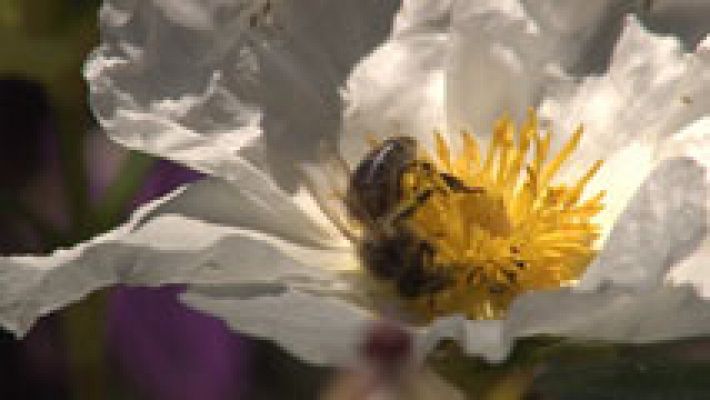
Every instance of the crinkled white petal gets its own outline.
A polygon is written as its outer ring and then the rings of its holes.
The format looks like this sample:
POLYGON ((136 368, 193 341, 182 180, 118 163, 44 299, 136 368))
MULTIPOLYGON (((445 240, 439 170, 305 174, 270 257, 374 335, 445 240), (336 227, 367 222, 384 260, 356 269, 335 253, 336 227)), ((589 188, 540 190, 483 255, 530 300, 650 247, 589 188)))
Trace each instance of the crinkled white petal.
POLYGON ((135 285, 156 285, 172 283, 230 284, 240 286, 257 286, 251 295, 256 296, 283 287, 295 286, 315 290, 347 290, 336 274, 339 270, 351 268, 355 262, 351 249, 343 246, 343 239, 337 235, 330 238, 327 227, 320 225, 322 217, 315 217, 303 194, 290 200, 258 181, 246 181, 237 189, 215 181, 206 181, 182 189, 137 211, 129 222, 107 233, 69 249, 59 250, 47 256, 15 256, 0 259, 0 324, 18 334, 24 334, 38 317, 78 300, 93 290, 119 283, 135 285), (224 196, 230 194, 239 202, 230 204, 224 196), (283 204, 274 204, 275 199, 283 200, 283 204))
POLYGON ((626 343, 646 343, 707 335, 710 331, 710 303, 704 299, 690 286, 661 286, 652 290, 641 292, 609 287, 601 288, 594 292, 581 292, 573 290, 563 290, 531 293, 522 296, 514 302, 506 322, 505 333, 506 337, 522 337, 543 334, 580 339, 594 339, 626 343))
MULTIPOLYGON (((618 17, 617 12, 630 11, 622 7, 627 0, 603 0, 592 2, 580 0, 520 0, 521 5, 530 18, 536 22, 550 41, 555 42, 554 46, 559 47, 557 55, 561 55, 563 50, 572 58, 578 56, 584 40, 589 38, 599 30, 608 29, 608 25, 599 22, 611 16, 618 17)), ((569 59, 564 63, 573 63, 575 60, 569 59)))
POLYGON ((554 148, 566 139, 568 134, 582 124, 586 132, 570 166, 562 172, 560 180, 567 180, 579 175, 595 161, 601 159, 608 161, 588 186, 587 194, 606 190, 606 206, 600 216, 606 230, 611 227, 608 221, 616 221, 638 187, 659 160, 657 152, 659 143, 693 121, 707 115, 710 108, 710 58, 704 44, 693 53, 685 53, 677 39, 653 34, 641 26, 635 17, 629 15, 625 22, 625 28, 615 48, 609 68, 604 75, 586 77, 580 82, 569 80, 553 88, 539 108, 540 117, 556 131, 554 148))
POLYGON ((540 27, 528 17, 522 5, 516 0, 501 1, 459 2, 452 19, 452 48, 451 61, 447 73, 447 116, 452 130, 472 130, 477 136, 486 137, 496 118, 509 111, 515 119, 522 116, 525 109, 531 105, 542 73, 542 59, 535 52, 540 42, 540 27))
POLYGON ((478 136, 487 137, 495 120, 506 112, 519 121, 524 118, 527 108, 538 104, 544 88, 562 78, 564 70, 579 63, 581 51, 589 38, 601 28, 600 20, 620 15, 614 7, 619 1, 544 1, 490 0, 492 1, 457 2, 453 10, 451 62, 447 74, 447 109, 450 128, 455 131, 462 129, 472 130, 478 136))
POLYGON ((443 33, 449 29, 452 6, 456 0, 443 0, 434 2, 423 0, 403 0, 394 21, 393 32, 393 36, 423 33, 427 32, 432 33, 438 32, 443 33))
POLYGON ((422 360, 444 339, 454 340, 460 345, 464 353, 473 356, 480 356, 491 361, 500 361, 504 360, 513 346, 513 342, 506 337, 504 333, 505 320, 483 320, 477 321, 469 320, 460 315, 446 317, 438 318, 428 325, 416 330, 416 357, 422 360))
POLYGON ((441 318, 420 331, 417 342, 420 356, 425 356, 441 339, 452 339, 458 342, 466 354, 481 357, 491 362, 501 362, 509 356, 516 339, 545 335, 576 340, 598 340, 611 342, 640 344, 710 335, 710 303, 699 295, 695 289, 689 286, 663 286, 642 292, 607 286, 593 292, 581 292, 569 289, 550 291, 531 292, 518 298, 510 309, 506 320, 496 321, 473 321, 460 317, 441 318))
POLYGON ((102 42, 86 64, 85 75, 88 81, 95 115, 113 138, 126 146, 179 161, 199 170, 230 178, 247 157, 262 163, 264 157, 246 153, 252 148, 267 145, 267 162, 275 174, 287 175, 293 171, 282 164, 312 156, 318 140, 338 131, 341 107, 338 90, 352 66, 386 34, 396 2, 367 0, 328 2, 306 0, 296 3, 278 0, 236 1, 214 0, 106 0, 101 10, 102 42))
POLYGON ((344 111, 343 130, 340 140, 340 150, 345 160, 352 164, 360 160, 369 148, 367 140, 368 135, 381 138, 400 135, 412 136, 424 143, 431 143, 434 130, 446 131, 444 101, 444 73, 448 55, 449 35, 445 30, 447 25, 439 20, 447 16, 446 2, 425 4, 419 1, 409 1, 404 3, 396 21, 396 28, 388 40, 360 62, 349 76, 343 92, 345 107, 344 111))
POLYGON ((708 167, 691 158, 673 158, 660 163, 635 194, 617 221, 599 254, 585 272, 577 288, 585 290, 595 290, 607 284, 640 289, 647 289, 659 286, 670 269, 694 251, 708 234, 708 207, 709 183, 707 179, 708 167))
POLYGON ((703 298, 710 298, 710 236, 706 235, 696 250, 675 265, 668 275, 669 280, 676 284, 689 284, 696 288, 703 298))
POLYGON ((570 80, 550 90, 540 107, 541 117, 558 133, 557 138, 558 143, 565 140, 566 134, 582 124, 588 134, 583 138, 578 155, 586 161, 601 158, 635 140, 644 139, 650 142, 672 135, 686 125, 707 113, 710 101, 707 95, 710 90, 710 57, 704 45, 700 45, 694 53, 685 53, 680 42, 676 38, 652 33, 643 27, 634 16, 627 16, 624 30, 615 48, 607 72, 598 76, 588 76, 580 82, 570 80))
MULTIPOLYGON (((689 125, 663 144, 660 157, 684 157, 692 159, 704 167, 705 173, 704 178, 707 186, 710 186, 710 146, 710 115, 689 125)), ((703 241, 696 249, 675 265, 669 274, 669 278, 676 283, 685 283, 692 284, 705 298, 710 298, 710 237, 706 234, 703 241)), ((705 199, 705 215, 706 225, 710 226, 710 194, 705 199)))
POLYGON ((342 365, 357 360, 359 347, 372 317, 368 312, 346 301, 331 297, 323 297, 295 290, 286 290, 266 296, 243 299, 236 298, 232 292, 222 296, 213 290, 198 287, 190 289, 180 297, 187 305, 224 319, 230 327, 240 332, 274 341, 289 352, 310 363, 332 365, 342 365))
POLYGON ((544 81, 559 79, 560 67, 572 64, 581 45, 598 27, 595 23, 606 15, 612 1, 570 2, 562 7, 553 0, 523 5, 516 0, 467 2, 410 0, 404 2, 397 16, 392 34, 388 40, 360 63, 349 77, 344 93, 346 105, 344 127, 340 148, 346 160, 353 163, 360 159, 367 148, 365 138, 367 134, 383 137, 395 135, 411 135, 430 147, 433 130, 441 130, 446 135, 461 129, 473 129, 477 135, 487 135, 495 118, 506 112, 522 117, 528 107, 537 103, 544 81), (546 17, 538 22, 532 17, 546 17))
POLYGON ((301 190, 293 195, 286 193, 267 178, 259 179, 255 176, 246 181, 233 183, 219 179, 204 179, 191 185, 177 197, 169 199, 155 211, 147 215, 176 213, 186 217, 230 227, 237 227, 265 233, 307 246, 329 248, 339 247, 344 248, 349 246, 338 230, 321 210, 309 192, 301 190))

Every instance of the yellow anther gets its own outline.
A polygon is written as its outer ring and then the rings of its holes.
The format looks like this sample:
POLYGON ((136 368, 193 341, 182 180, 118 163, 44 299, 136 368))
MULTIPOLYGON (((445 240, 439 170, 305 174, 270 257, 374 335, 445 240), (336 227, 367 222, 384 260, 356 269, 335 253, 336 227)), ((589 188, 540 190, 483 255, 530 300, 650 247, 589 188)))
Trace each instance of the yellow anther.
POLYGON ((505 115, 496 122, 492 138, 483 161, 477 140, 470 133, 462 132, 463 150, 455 156, 440 133, 435 133, 436 159, 430 160, 436 169, 435 173, 413 169, 404 176, 402 186, 404 201, 417 195, 417 187, 442 187, 441 173, 457 179, 463 184, 484 189, 475 193, 467 190, 436 190, 412 215, 408 223, 418 236, 432 245, 435 252, 433 266, 448 271, 454 282, 443 290, 411 301, 413 307, 431 318, 442 313, 462 312, 475 319, 497 318, 503 316, 513 298, 526 291, 564 286, 577 279, 595 255, 595 242, 599 236, 599 227, 591 220, 602 208, 603 191, 581 201, 585 187, 602 165, 601 161, 595 162, 579 180, 568 186, 554 185, 554 178, 564 164, 569 161, 583 134, 581 127, 574 132, 569 140, 551 160, 547 161, 551 138, 551 133, 541 135, 535 113, 530 111, 527 119, 518 130, 511 119, 505 115))

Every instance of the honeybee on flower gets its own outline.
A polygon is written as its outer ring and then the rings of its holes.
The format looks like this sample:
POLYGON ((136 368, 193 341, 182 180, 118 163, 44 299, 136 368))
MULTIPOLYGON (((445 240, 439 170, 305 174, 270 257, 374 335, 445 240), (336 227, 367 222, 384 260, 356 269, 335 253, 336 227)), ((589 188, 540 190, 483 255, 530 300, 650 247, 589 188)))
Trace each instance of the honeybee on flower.
POLYGON ((416 336, 416 351, 423 355, 443 337, 456 339, 467 353, 499 361, 507 356, 516 338, 543 334, 634 343, 708 334, 710 315, 706 302, 708 124, 710 77, 707 27, 687 20, 710 15, 709 6, 690 1, 654 2, 650 8, 619 1, 404 1, 400 4, 366 0, 334 2, 238 1, 105 1, 101 14, 103 41, 87 62, 85 71, 96 116, 111 137, 125 146, 172 159, 211 176, 138 210, 129 222, 88 242, 46 257, 4 257, 0 278, 0 323, 21 335, 39 316, 77 300, 92 290, 116 283, 143 285, 188 283, 183 302, 227 321, 235 330, 274 341, 309 363, 334 363, 349 358, 367 321, 396 305, 416 336), (368 192, 375 176, 387 180, 386 193, 368 192), (325 142, 331 158, 318 163, 319 144, 325 142), (404 163, 380 163, 382 158, 400 154, 404 163), (388 37, 390 12, 398 9, 388 37), (609 65, 597 65, 606 53, 609 65))

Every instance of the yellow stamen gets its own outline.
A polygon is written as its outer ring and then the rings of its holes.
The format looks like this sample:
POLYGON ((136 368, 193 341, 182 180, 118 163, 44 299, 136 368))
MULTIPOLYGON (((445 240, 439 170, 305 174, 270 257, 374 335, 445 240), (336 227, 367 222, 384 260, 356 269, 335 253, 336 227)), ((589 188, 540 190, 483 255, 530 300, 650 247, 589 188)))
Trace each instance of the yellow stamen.
POLYGON ((442 290, 410 300, 413 308, 430 318, 443 313, 461 312, 474 319, 499 318, 504 315, 511 301, 521 293, 532 290, 560 287, 569 284, 578 278, 595 254, 594 244, 599 236, 600 227, 591 220, 602 208, 603 191, 580 203, 584 188, 603 163, 598 160, 573 186, 553 185, 554 177, 579 144, 583 131, 580 126, 554 158, 547 160, 551 134, 540 135, 536 115, 532 112, 518 131, 509 116, 498 119, 485 159, 482 160, 476 138, 467 132, 462 133, 463 150, 458 157, 453 154, 441 135, 435 132, 436 159, 424 154, 424 159, 433 161, 437 173, 427 173, 415 168, 408 170, 402 177, 403 201, 411 201, 422 187, 441 187, 441 173, 451 175, 470 187, 483 188, 482 192, 448 189, 435 191, 412 215, 407 224, 418 237, 430 243, 434 249, 432 268, 445 272, 453 282, 442 290), (530 146, 534 147, 529 161, 530 146))

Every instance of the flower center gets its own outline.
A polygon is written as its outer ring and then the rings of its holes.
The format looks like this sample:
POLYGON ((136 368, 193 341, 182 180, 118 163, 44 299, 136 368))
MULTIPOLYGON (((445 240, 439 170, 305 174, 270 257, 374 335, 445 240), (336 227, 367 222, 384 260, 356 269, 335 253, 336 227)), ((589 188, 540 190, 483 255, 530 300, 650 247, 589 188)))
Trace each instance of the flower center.
POLYGON ((448 282, 443 288, 408 300, 414 309, 428 317, 455 312, 465 313, 471 319, 501 318, 517 295, 530 290, 554 288, 570 284, 578 278, 596 253, 594 246, 601 228, 591 220, 602 208, 603 191, 582 200, 583 189, 603 163, 599 160, 573 185, 553 184, 553 178, 578 145, 583 131, 580 126, 557 154, 548 160, 551 133, 540 134, 536 117, 531 111, 528 118, 518 130, 511 119, 503 117, 495 124, 493 136, 485 156, 481 154, 475 138, 466 132, 462 133, 463 149, 455 158, 441 135, 435 132, 436 154, 434 158, 419 148, 418 162, 403 171, 400 180, 400 198, 403 203, 418 203, 404 223, 415 237, 431 245, 431 262, 421 264, 432 276, 445 276, 448 282))

